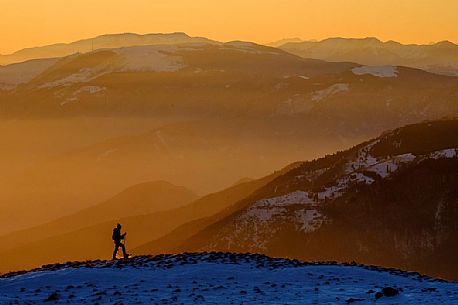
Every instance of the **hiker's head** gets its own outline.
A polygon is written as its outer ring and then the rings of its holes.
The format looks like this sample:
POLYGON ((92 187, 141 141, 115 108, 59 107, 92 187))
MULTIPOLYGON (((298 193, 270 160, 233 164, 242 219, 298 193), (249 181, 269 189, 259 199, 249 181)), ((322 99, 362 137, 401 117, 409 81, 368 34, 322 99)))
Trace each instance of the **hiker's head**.
POLYGON ((117 226, 118 229, 121 229, 122 225, 121 227, 121 224, 118 223, 117 226))

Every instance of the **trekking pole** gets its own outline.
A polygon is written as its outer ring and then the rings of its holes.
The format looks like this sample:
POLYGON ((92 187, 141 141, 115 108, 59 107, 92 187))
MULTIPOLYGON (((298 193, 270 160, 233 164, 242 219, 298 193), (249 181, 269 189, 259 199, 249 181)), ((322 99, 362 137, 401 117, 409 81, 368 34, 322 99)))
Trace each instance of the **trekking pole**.
POLYGON ((127 233, 124 237, 124 248, 125 252, 127 255, 127 257, 124 256, 124 252, 123 255, 125 259, 130 257, 129 256, 127 253, 126 241, 127 239, 127 233))

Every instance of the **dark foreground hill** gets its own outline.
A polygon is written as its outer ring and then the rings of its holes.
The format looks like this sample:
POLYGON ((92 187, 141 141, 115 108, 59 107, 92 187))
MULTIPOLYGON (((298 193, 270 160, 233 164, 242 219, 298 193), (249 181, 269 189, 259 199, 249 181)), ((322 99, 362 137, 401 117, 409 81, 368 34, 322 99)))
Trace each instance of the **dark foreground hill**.
POLYGON ((292 257, 307 260, 327 260, 350 261, 409 269, 452 279, 458 279, 458 263, 455 256, 458 250, 458 167, 458 120, 445 120, 411 125, 390 132, 345 151, 310 162, 306 162, 282 175, 236 204, 231 214, 220 214, 183 225, 170 234, 137 248, 137 253, 150 253, 213 250, 219 251, 258 252, 273 256, 292 257))
POLYGON ((0 304, 7 304, 135 304, 238 304, 242 303, 257 304, 347 304, 353 303, 370 304, 456 304, 458 300, 458 284, 421 276, 417 273, 352 264, 322 263, 308 263, 253 254, 212 253, 186 254, 137 257, 126 261, 92 261, 48 266, 25 273, 9 274, 0 279, 0 304))

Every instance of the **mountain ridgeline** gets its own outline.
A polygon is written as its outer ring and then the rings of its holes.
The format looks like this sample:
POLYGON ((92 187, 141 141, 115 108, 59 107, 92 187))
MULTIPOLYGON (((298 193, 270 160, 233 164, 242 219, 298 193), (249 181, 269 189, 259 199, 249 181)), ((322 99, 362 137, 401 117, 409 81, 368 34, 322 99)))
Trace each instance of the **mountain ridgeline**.
POLYGON ((94 38, 85 39, 69 43, 60 43, 44 46, 23 49, 7 55, 0 55, 0 65, 6 65, 41 58, 53 58, 62 57, 77 53, 85 53, 100 49, 105 49, 125 47, 130 46, 153 45, 167 45, 185 43, 216 43, 209 39, 201 37, 191 37, 184 33, 178 32, 177 33, 155 34, 145 34, 143 35, 132 33, 113 34, 101 35, 94 38))
POLYGON ((433 44, 425 45, 418 45, 412 44, 406 45, 393 41, 382 42, 376 38, 371 37, 362 39, 340 38, 330 38, 320 41, 299 41, 296 39, 280 41, 271 45, 275 46, 297 55, 307 58, 312 58, 330 61, 348 61, 368 65, 390 65, 414 67, 426 70, 432 72, 447 75, 458 76, 458 45, 448 41, 444 41, 433 44))

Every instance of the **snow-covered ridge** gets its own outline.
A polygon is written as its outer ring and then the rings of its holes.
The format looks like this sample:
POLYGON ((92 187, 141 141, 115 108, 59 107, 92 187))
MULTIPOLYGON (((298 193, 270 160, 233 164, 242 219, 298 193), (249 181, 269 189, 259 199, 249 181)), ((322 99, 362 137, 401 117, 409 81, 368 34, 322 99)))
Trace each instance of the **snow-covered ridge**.
POLYGON ((185 254, 138 257, 122 261, 98 261, 52 265, 30 272, 19 274, 10 274, 0 279, 0 304, 33 303, 50 302, 54 304, 135 304, 238 304, 243 301, 252 304, 304 304, 304 300, 319 304, 343 304, 352 302, 386 304, 452 304, 458 301, 458 284, 438 280, 398 270, 353 264, 321 263, 308 263, 253 254, 215 253, 189 253, 185 254))
POLYGON ((351 183, 363 183, 368 185, 374 183, 375 181, 373 177, 369 177, 364 173, 371 172, 382 178, 387 178, 401 167, 404 165, 414 162, 419 162, 428 159, 453 158, 457 156, 457 151, 458 149, 452 148, 436 151, 434 151, 424 155, 415 155, 411 153, 379 158, 374 157, 370 153, 371 149, 380 141, 376 140, 358 150, 357 157, 346 162, 344 171, 340 177, 336 180, 334 185, 326 187, 324 191, 318 193, 318 199, 334 199, 341 196, 349 186, 351 183))
POLYGON ((143 71, 166 72, 172 72, 177 71, 184 67, 183 58, 174 54, 179 48, 176 46, 156 46, 141 46, 127 47, 113 50, 118 54, 122 56, 122 63, 116 70, 123 71, 143 71))
POLYGON ((391 66, 360 66, 362 67, 357 67, 352 69, 352 72, 356 75, 363 75, 368 74, 374 76, 383 78, 388 77, 386 78, 396 77, 398 76, 398 72, 397 67, 391 66))
POLYGON ((182 69, 184 65, 182 57, 175 54, 176 51, 180 49, 180 46, 166 45, 149 45, 145 46, 140 46, 126 47, 117 49, 99 50, 92 52, 95 53, 105 51, 114 52, 118 57, 114 60, 104 61, 93 67, 85 67, 74 73, 57 80, 39 85, 39 88, 50 88, 64 86, 68 86, 79 83, 87 83, 94 79, 109 73, 120 72, 131 72, 135 71, 148 72, 174 72, 182 69))
POLYGON ((106 91, 106 87, 94 86, 82 86, 82 87, 76 90, 69 94, 64 89, 56 92, 55 91, 54 96, 64 100, 60 103, 61 106, 65 106, 65 105, 78 102, 79 100, 80 95, 84 94, 88 94, 92 95, 101 94, 105 91, 106 91))
POLYGON ((281 196, 259 200, 250 206, 246 213, 245 212, 238 221, 249 223, 253 220, 264 222, 281 219, 286 222, 291 221, 297 225, 299 230, 306 232, 310 232, 319 227, 324 220, 323 215, 316 208, 316 202, 310 196, 308 192, 298 191, 281 196))
MULTIPOLYGON (((251 237, 252 243, 258 249, 264 249, 269 236, 273 236, 280 227, 279 223, 295 225, 297 231, 308 233, 318 230, 321 226, 329 221, 321 211, 322 202, 336 199, 341 196, 352 186, 356 184, 370 185, 378 179, 384 179, 388 178, 402 167, 413 162, 419 162, 426 159, 453 158, 457 156, 457 149, 452 148, 436 151, 423 155, 415 155, 411 153, 377 158, 370 154, 372 149, 380 140, 375 140, 357 150, 356 155, 346 161, 341 172, 332 183, 328 184, 319 191, 299 190, 278 196, 258 200, 249 205, 245 212, 239 215, 236 220, 236 228, 228 242, 232 242, 244 234, 255 223, 256 229, 251 237)), ((319 170, 307 171, 295 177, 308 182, 313 181, 332 168, 324 168, 319 170)))

